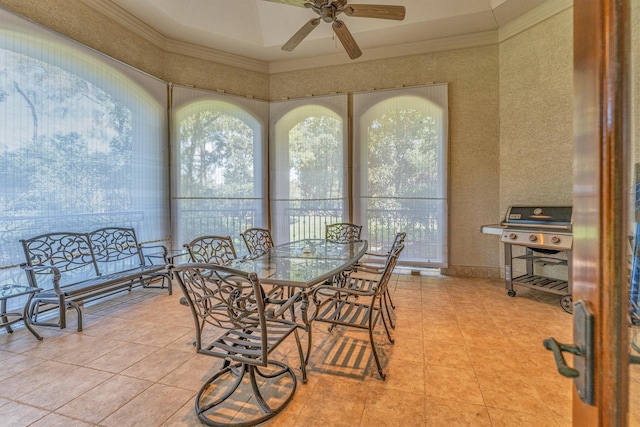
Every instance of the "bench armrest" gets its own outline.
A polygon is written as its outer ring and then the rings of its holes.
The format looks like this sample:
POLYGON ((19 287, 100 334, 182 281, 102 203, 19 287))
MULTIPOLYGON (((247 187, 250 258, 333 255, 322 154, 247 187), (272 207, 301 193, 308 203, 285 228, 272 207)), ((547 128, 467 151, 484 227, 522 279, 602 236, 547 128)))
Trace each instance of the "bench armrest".
POLYGON ((168 262, 167 257, 168 251, 165 245, 159 244, 139 244, 139 248, 144 258, 152 265, 154 265, 153 259, 161 259, 163 264, 167 264, 168 262))
POLYGON ((60 293, 61 295, 61 291, 59 283, 61 278, 61 274, 58 268, 53 266, 39 265, 33 265, 21 264, 21 268, 27 273, 28 280, 31 286, 42 289, 42 287, 38 285, 37 280, 35 274, 39 273, 43 274, 48 272, 53 275, 52 282, 53 288, 59 296, 60 293))

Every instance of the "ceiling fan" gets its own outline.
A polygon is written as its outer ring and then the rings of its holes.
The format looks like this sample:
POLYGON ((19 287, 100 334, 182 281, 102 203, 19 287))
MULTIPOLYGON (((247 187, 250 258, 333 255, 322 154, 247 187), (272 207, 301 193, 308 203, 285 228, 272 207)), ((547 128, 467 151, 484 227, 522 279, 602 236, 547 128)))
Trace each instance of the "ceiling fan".
POLYGON ((273 2, 312 9, 320 17, 312 19, 305 24, 282 46, 282 50, 291 51, 300 44, 305 37, 323 21, 332 24, 332 28, 351 59, 357 58, 363 54, 355 40, 343 21, 337 17, 343 13, 348 16, 396 20, 403 20, 405 16, 405 6, 358 4, 348 4, 348 0, 266 0, 273 2))

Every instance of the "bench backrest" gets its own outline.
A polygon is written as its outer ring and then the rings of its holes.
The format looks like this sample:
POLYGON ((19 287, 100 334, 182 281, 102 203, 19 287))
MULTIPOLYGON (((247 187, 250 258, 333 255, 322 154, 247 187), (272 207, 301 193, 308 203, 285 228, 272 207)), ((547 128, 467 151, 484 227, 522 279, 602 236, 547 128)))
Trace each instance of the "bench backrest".
POLYGON ((106 274, 125 271, 140 267, 144 265, 144 258, 136 237, 135 230, 131 228, 109 227, 93 230, 89 235, 98 270, 102 274, 106 274))
MULTIPOLYGON (((27 265, 32 266, 45 266, 58 268, 61 276, 60 285, 77 282, 79 280, 98 276, 99 272, 88 234, 68 232, 61 233, 57 232, 40 235, 32 238, 21 240, 27 265)), ((37 276, 52 275, 51 270, 29 270, 29 278, 35 282, 37 276)), ((49 282, 42 276, 38 281, 41 288, 43 283, 49 282)))

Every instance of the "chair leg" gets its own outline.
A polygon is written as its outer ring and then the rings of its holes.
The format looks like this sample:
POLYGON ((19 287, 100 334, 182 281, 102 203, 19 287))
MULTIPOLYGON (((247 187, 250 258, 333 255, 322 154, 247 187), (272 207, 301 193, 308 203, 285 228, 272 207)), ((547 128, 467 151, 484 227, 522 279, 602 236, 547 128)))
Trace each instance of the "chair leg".
POLYGON ((396 308, 394 304, 389 291, 387 287, 385 292, 388 298, 390 306, 394 309, 396 308))
POLYGON ((386 375, 383 371, 381 365, 377 352, 374 340, 373 331, 373 326, 374 326, 370 320, 369 329, 369 337, 372 350, 372 351, 378 371, 378 373, 381 379, 384 380, 386 379, 386 375))
POLYGON ((393 305, 391 309, 390 310, 389 306, 392 305, 390 301, 390 296, 389 299, 387 298, 388 294, 386 291, 382 296, 384 307, 387 314, 387 319, 388 317, 390 327, 395 330, 395 324, 394 322, 391 314, 393 310, 393 305))

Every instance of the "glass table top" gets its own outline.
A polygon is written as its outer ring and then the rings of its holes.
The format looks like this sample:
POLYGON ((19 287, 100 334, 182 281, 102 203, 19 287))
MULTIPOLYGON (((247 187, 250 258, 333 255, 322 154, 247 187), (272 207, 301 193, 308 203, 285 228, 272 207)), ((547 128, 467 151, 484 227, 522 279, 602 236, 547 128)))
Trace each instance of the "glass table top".
POLYGON ((367 250, 367 241, 362 240, 346 243, 341 243, 320 239, 307 239, 276 246, 260 256, 251 258, 234 260, 227 266, 246 272, 255 272, 264 284, 282 284, 301 287, 309 287, 326 280, 358 261, 367 250))

